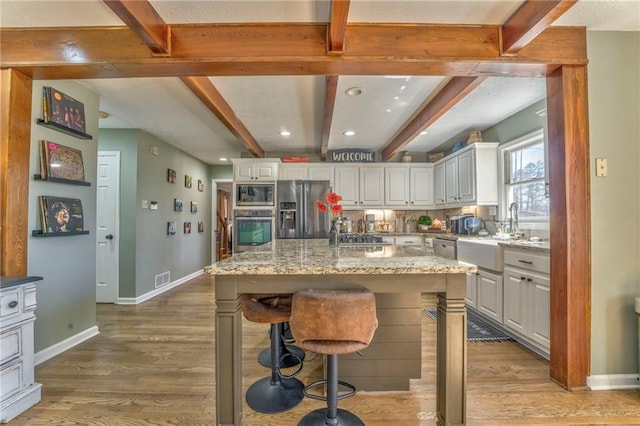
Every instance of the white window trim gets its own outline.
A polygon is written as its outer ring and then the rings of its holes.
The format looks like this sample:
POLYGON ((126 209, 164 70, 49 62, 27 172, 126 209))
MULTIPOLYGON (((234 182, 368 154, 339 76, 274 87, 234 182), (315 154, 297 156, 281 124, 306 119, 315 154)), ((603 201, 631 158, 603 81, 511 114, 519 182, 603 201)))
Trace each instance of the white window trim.
MULTIPOLYGON (((518 149, 523 146, 535 143, 543 142, 545 151, 545 182, 548 182, 547 175, 548 165, 547 158, 548 148, 547 141, 545 137, 545 129, 542 128, 513 140, 500 145, 498 149, 499 154, 498 158, 499 176, 499 220, 501 221, 509 216, 508 207, 506 201, 506 188, 505 165, 505 154, 511 151, 518 149)), ((519 222, 519 229, 544 230, 549 230, 549 220, 539 221, 525 221, 519 222)))

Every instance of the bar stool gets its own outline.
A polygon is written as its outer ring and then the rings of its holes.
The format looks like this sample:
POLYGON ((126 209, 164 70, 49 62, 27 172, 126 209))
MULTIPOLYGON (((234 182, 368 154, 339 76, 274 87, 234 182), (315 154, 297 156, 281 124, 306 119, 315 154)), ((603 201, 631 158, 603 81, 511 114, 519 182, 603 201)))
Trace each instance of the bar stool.
POLYGON ((326 379, 312 383, 304 389, 305 396, 327 401, 327 407, 310 412, 298 423, 299 426, 326 425, 365 425, 355 414, 337 407, 338 400, 351 396, 355 393, 355 387, 347 383, 338 380, 338 355, 356 352, 365 348, 370 344, 378 324, 376 313, 375 297, 372 292, 361 290, 304 290, 294 294, 289 322, 296 342, 302 348, 326 355, 326 379), (326 398, 308 393, 310 388, 326 383, 326 398), (351 390, 346 394, 338 395, 338 385, 343 385, 351 390))
MULTIPOLYGON (((300 364, 301 361, 304 361, 305 355, 304 350, 294 345, 286 344, 286 339, 291 337, 290 328, 287 322, 283 323, 279 323, 278 326, 279 331, 282 338, 279 340, 281 357, 280 355, 280 368, 288 368, 300 364)), ((269 347, 261 351, 258 356, 258 362, 262 365, 269 368, 271 367, 271 348, 269 347)))
POLYGON ((304 397, 304 384, 294 377, 302 370, 302 361, 299 360, 300 367, 291 375, 284 375, 280 372, 281 348, 281 327, 284 322, 288 321, 291 310, 291 295, 263 294, 257 295, 241 294, 240 301, 244 317, 248 320, 254 322, 271 324, 270 348, 271 359, 276 361, 271 363, 271 376, 263 378, 253 383, 247 390, 246 399, 249 406, 255 411, 272 414, 286 411, 297 405, 304 397))

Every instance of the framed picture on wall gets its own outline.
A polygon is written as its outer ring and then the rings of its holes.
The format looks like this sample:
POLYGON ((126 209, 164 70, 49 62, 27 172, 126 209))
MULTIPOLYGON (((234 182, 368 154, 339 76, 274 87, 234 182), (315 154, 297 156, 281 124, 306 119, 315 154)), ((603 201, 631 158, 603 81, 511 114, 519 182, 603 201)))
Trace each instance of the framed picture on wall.
POLYGON ((191 208, 191 213, 197 213, 198 209, 198 205, 196 201, 191 201, 191 205, 190 210, 191 208))
POLYGON ((174 201, 174 211, 179 212, 181 212, 183 207, 183 202, 181 199, 177 198, 175 198, 174 201))
POLYGON ((167 235, 174 235, 176 234, 176 230, 175 221, 169 221, 167 224, 167 235))
POLYGON ((192 177, 188 175, 185 175, 185 187, 187 188, 191 188, 192 186, 192 177))
POLYGON ((184 222, 184 234, 190 234, 191 232, 191 222, 184 222))
POLYGON ((198 224, 198 232, 200 233, 204 232, 204 223, 203 221, 199 221, 198 224))
POLYGON ((204 182, 202 180, 198 179, 197 186, 198 191, 203 192, 204 190, 204 182))
POLYGON ((170 183, 174 184, 176 181, 176 171, 172 169, 168 169, 167 177, 167 181, 170 183))

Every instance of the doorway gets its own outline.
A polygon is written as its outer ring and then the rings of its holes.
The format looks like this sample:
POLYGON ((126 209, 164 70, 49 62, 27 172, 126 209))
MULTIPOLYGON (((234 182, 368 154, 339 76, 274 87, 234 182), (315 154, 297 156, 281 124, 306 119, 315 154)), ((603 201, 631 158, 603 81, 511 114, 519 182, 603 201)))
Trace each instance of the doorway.
POLYGON ((231 256, 232 252, 231 248, 232 244, 232 218, 231 214, 232 206, 232 188, 233 184, 231 180, 214 180, 212 183, 212 194, 213 230, 212 241, 214 241, 214 248, 212 251, 213 262, 225 259, 231 256))
POLYGON ((120 192, 119 188, 120 164, 120 152, 114 151, 99 151, 97 161, 97 173, 96 184, 97 188, 96 219, 96 303, 116 303, 119 295, 119 204, 120 192))

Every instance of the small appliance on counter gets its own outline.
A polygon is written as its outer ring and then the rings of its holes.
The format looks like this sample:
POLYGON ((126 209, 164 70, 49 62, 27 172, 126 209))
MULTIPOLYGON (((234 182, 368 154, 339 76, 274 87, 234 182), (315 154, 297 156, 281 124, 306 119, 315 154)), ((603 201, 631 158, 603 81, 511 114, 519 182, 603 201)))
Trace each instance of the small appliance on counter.
POLYGON ((474 218, 474 214, 463 214, 451 216, 449 220, 450 222, 448 228, 452 234, 467 234, 467 231, 465 229, 465 222, 467 218, 474 218))
POLYGON ((375 219, 375 215, 373 214, 367 214, 365 215, 366 227, 366 231, 369 232, 375 232, 376 228, 375 219))

